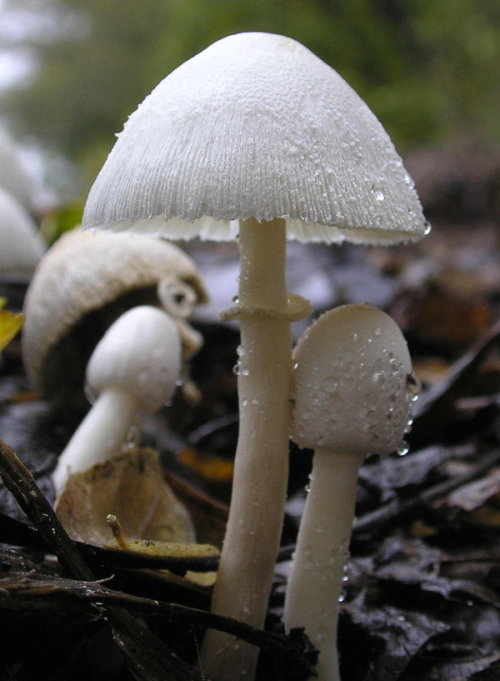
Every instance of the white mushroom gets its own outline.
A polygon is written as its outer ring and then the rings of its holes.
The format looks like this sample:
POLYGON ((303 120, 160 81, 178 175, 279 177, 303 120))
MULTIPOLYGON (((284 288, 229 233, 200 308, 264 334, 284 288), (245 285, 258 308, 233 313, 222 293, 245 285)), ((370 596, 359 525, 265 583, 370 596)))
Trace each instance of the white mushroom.
POLYGON ((396 323, 385 313, 368 305, 346 305, 325 313, 302 336, 294 353, 294 398, 292 439, 301 447, 314 449, 310 487, 300 525, 296 548, 286 593, 284 619, 286 628, 303 627, 315 647, 320 651, 317 672, 318 681, 338 681, 337 636, 338 604, 354 515, 358 470, 368 453, 386 454, 398 448, 408 427, 415 387, 407 344, 396 323))
POLYGON ((94 347, 110 324, 128 308, 142 304, 161 304, 176 321, 182 336, 184 359, 190 358, 201 346, 201 337, 186 321, 194 306, 205 301, 207 296, 201 277, 194 263, 182 250, 163 240, 136 234, 113 234, 75 229, 61 237, 47 253, 37 269, 27 292, 24 309, 26 319, 23 330, 22 345, 24 365, 32 386, 44 397, 58 404, 66 405, 83 400, 82 387, 86 364, 94 347))
POLYGON ((5 130, 0 128, 0 186, 8 192, 22 206, 24 210, 30 212, 33 206, 33 194, 34 192, 33 181, 24 168, 22 162, 17 144, 5 130))
POLYGON ((87 368, 87 384, 97 399, 61 455, 53 475, 56 495, 60 494, 69 476, 106 460, 119 452, 131 425, 141 412, 155 413, 172 397, 180 373, 181 359, 181 346, 177 327, 166 313, 152 306, 139 306, 124 313, 108 330, 94 350, 87 368))
MULTIPOLYGON (((290 321, 307 316, 309 307, 305 300, 287 294, 285 279, 285 246, 287 236, 304 241, 390 243, 422 238, 427 229, 414 187, 385 131, 364 103, 335 71, 297 42, 286 37, 262 33, 245 33, 224 38, 183 64, 161 82, 130 117, 93 186, 85 208, 84 225, 120 231, 130 229, 187 239, 196 236, 218 240, 239 238, 241 268, 238 301, 223 317, 240 319, 241 335, 238 382, 240 422, 230 514, 212 605, 213 610, 259 627, 263 626, 281 532, 287 478, 291 352, 290 321)), ((258 650, 224 635, 208 631, 201 657, 208 675, 223 681, 234 681, 236 674, 252 679, 258 650)))
POLYGON ((20 203, 10 194, 0 186, 0 272, 4 275, 31 275, 39 263, 46 249, 44 242, 38 233, 35 223, 20 203))

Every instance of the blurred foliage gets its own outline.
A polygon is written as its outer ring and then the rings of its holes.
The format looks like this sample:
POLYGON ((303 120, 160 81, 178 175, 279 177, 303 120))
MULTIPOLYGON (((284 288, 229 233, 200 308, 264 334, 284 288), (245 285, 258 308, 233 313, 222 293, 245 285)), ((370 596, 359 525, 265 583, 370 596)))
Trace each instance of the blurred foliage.
POLYGON ((46 243, 50 245, 56 241, 63 233, 81 224, 83 211, 83 205, 81 201, 75 200, 60 206, 56 207, 46 211, 42 218, 39 231, 46 243))
POLYGON ((338 70, 369 104, 401 149, 423 144, 448 142, 463 138, 489 144, 500 142, 500 134, 496 120, 500 102, 498 83, 500 56, 500 3, 496 0, 311 0, 210 0, 98 0, 4 0, 5 10, 44 12, 76 17, 77 31, 68 30, 49 40, 45 34, 21 40, 37 53, 40 66, 29 86, 12 89, 0 104, 0 112, 15 121, 18 134, 30 133, 83 166, 87 182, 94 178, 124 121, 153 86, 180 63, 222 36, 241 31, 258 30, 281 33, 298 39, 338 70))

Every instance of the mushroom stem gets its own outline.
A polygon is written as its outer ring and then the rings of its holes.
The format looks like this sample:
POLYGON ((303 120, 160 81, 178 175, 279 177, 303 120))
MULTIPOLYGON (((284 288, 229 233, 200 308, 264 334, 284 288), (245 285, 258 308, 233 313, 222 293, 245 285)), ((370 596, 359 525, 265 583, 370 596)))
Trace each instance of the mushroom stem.
POLYGON ((348 556, 350 537, 354 515, 358 473, 364 457, 319 448, 315 450, 309 490, 299 530, 296 549, 285 600, 284 621, 287 632, 294 627, 304 627, 312 643, 320 652, 317 667, 317 681, 340 681, 337 644, 338 607, 345 563, 348 556))
POLYGON ((292 416, 292 438, 300 447, 314 450, 311 485, 300 526, 294 560, 285 598, 284 624, 287 630, 302 625, 319 653, 317 677, 320 681, 339 681, 339 668, 336 650, 337 638, 338 600, 342 586, 342 572, 348 553, 350 531, 354 514, 358 471, 367 453, 382 454, 396 450, 408 426, 413 391, 412 366, 406 342, 396 323, 385 313, 371 306, 354 304, 339 307, 322 314, 300 338, 294 353, 294 406, 292 416))
MULTIPOLYGON (((229 517, 212 603, 212 611, 222 615, 230 616, 259 628, 263 628, 281 534, 288 470, 288 444, 290 416, 289 392, 291 365, 291 333, 287 311, 288 299, 285 280, 285 221, 280 219, 261 223, 251 219, 241 222, 239 241, 241 269, 238 307, 241 330, 238 369, 238 384, 240 423, 229 517)), ((233 681, 238 678, 253 679, 259 649, 219 632, 208 630, 202 650, 202 664, 208 676, 219 681, 233 681)))
POLYGON ((99 463, 104 462, 119 451, 130 427, 137 415, 138 404, 134 396, 122 389, 110 387, 101 393, 70 440, 60 457, 53 475, 53 480, 57 497, 62 490, 69 476, 99 463))

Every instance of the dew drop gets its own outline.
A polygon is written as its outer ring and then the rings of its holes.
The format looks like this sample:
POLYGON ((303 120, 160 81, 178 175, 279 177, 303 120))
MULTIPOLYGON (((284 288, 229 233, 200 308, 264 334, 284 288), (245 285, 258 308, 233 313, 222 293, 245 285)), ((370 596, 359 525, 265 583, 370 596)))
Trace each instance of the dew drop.
POLYGON ((384 201, 385 197, 384 193, 380 190, 374 190, 374 196, 375 200, 380 202, 384 201))
POLYGON ((408 454, 409 450, 409 446, 407 442, 406 441, 402 441, 396 452, 398 456, 404 456, 408 454))
POLYGON ((414 402, 418 399, 420 386, 419 381, 417 377, 414 372, 406 375, 406 393, 408 398, 410 402, 414 402))
POLYGON ((139 446, 141 437, 141 432, 139 426, 136 424, 132 424, 128 429, 125 441, 125 447, 129 449, 133 449, 139 446))
POLYGON ((328 393, 332 393, 336 391, 338 387, 338 382, 334 379, 330 377, 326 377, 323 384, 324 390, 328 393))

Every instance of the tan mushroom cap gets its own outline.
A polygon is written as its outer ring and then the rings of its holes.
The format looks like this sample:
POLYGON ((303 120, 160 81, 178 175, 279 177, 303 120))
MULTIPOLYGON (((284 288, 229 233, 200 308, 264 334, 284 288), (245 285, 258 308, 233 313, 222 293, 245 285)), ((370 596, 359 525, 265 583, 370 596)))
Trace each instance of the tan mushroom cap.
MULTIPOLYGON (((184 252, 166 241, 138 234, 114 234, 76 229, 62 236, 43 258, 35 273, 26 296, 24 311, 26 315, 22 340, 25 369, 32 386, 44 397, 57 399, 57 391, 62 388, 60 374, 64 372, 64 383, 71 384, 70 372, 77 367, 79 379, 83 378, 86 363, 93 348, 106 328, 123 312, 130 307, 141 304, 158 304, 156 288, 161 280, 173 277, 191 286, 200 304, 208 299, 203 283, 193 262, 184 252), (97 315, 105 316, 105 321, 97 322, 97 315)), ((78 389, 84 387, 82 379, 78 389)))
POLYGON ((271 221, 276 218, 286 219, 288 236, 302 241, 390 243, 420 239, 428 229, 413 183, 385 130, 370 109, 337 72, 301 44, 287 37, 266 33, 241 33, 219 40, 172 72, 157 86, 130 117, 89 193, 83 224, 117 230, 140 229, 174 238, 232 239, 238 234, 237 220, 271 221), (148 218, 138 226, 133 220, 148 218))

